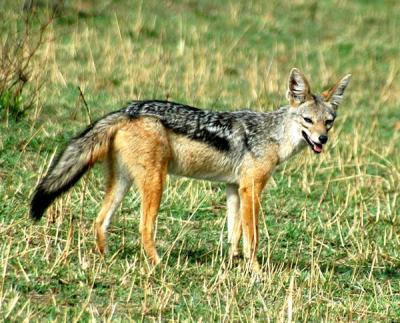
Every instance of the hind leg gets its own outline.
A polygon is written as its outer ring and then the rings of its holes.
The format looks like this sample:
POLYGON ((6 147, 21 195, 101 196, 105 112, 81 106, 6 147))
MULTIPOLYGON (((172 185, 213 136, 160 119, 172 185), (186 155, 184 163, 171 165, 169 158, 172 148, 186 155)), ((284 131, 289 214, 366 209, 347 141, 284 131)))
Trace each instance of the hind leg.
POLYGON ((149 118, 143 118, 131 122, 117 133, 115 140, 115 145, 121 155, 124 165, 126 165, 130 175, 137 186, 141 196, 141 211, 140 230, 144 251, 154 265, 159 263, 160 259, 157 253, 154 240, 156 220, 161 200, 163 189, 167 174, 168 162, 171 157, 170 148, 167 134, 161 123, 149 118))
POLYGON ((105 196, 102 207, 95 222, 95 226, 96 242, 97 248, 101 254, 105 254, 107 245, 106 241, 107 229, 111 221, 112 216, 118 208, 127 192, 132 184, 132 180, 122 164, 118 163, 118 161, 110 157, 108 161, 108 166, 109 170, 108 177, 108 182, 105 196))
POLYGON ((155 239, 155 228, 156 220, 160 206, 164 183, 166 178, 166 169, 157 169, 156 171, 152 170, 148 170, 142 178, 137 178, 136 181, 140 190, 142 200, 141 211, 140 232, 142 237, 142 241, 145 253, 153 264, 159 264, 160 259, 156 250, 155 239))

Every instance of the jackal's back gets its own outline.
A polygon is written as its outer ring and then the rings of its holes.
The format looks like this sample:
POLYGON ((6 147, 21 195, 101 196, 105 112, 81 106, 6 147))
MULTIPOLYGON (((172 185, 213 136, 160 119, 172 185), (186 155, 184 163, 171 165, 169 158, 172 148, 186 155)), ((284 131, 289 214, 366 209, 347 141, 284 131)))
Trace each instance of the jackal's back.
POLYGON ((242 156, 246 151, 250 151, 258 145, 260 137, 265 136, 268 131, 276 131, 273 129, 267 129, 275 124, 279 124, 281 118, 281 114, 276 112, 270 113, 265 113, 248 111, 226 112, 207 111, 186 105, 165 101, 133 101, 123 111, 134 118, 141 116, 155 117, 160 120, 165 127, 192 140, 204 142, 223 152, 227 152, 242 156))

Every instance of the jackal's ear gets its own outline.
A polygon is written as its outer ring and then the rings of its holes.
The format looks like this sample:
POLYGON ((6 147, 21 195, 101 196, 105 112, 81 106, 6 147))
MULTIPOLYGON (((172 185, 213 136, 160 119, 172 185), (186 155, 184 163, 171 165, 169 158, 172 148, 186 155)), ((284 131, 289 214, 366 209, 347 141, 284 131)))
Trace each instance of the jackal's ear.
POLYGON ((331 88, 323 92, 322 95, 325 101, 331 103, 332 106, 336 109, 340 104, 342 100, 344 93, 345 90, 349 83, 351 78, 351 74, 349 74, 344 77, 331 88))
POLYGON ((290 73, 288 83, 287 98, 291 106, 297 106, 306 101, 310 94, 310 87, 308 82, 304 75, 296 68, 293 68, 290 73))

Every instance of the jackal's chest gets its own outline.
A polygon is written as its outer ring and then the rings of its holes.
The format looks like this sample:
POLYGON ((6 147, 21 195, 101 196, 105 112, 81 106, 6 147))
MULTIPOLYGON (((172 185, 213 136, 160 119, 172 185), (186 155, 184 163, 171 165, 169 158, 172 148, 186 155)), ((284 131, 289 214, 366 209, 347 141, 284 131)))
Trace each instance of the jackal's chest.
POLYGON ((232 183, 236 183, 238 178, 237 173, 237 167, 234 161, 230 156, 229 153, 221 152, 206 144, 192 140, 181 135, 171 134, 170 137, 170 142, 172 157, 169 163, 168 168, 169 174, 207 180, 232 183))

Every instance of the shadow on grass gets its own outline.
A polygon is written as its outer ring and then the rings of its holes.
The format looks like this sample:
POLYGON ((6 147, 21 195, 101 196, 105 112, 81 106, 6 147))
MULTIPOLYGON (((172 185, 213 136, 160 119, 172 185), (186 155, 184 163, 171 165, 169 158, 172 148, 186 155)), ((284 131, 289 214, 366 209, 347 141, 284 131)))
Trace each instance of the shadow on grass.
MULTIPOLYGON (((197 244, 194 245, 185 240, 177 242, 171 250, 165 246, 159 246, 158 250, 162 258, 163 263, 169 267, 174 267, 178 263, 186 263, 191 266, 214 266, 224 264, 228 265, 229 261, 229 245, 225 244, 221 251, 219 246, 213 242, 207 243, 201 246, 197 244)), ((371 274, 372 263, 369 260, 362 263, 355 263, 351 261, 347 263, 342 259, 321 259, 317 264, 321 273, 331 273, 338 277, 351 277, 355 274, 361 279, 374 279, 382 281, 392 279, 400 279, 400 264, 396 265, 374 268, 371 274)), ((283 270, 292 271, 296 270, 303 273, 308 273, 312 271, 312 262, 310 258, 305 256, 291 260, 287 259, 281 260, 278 255, 273 255, 269 261, 265 255, 259 255, 258 260, 265 273, 270 268, 282 268, 283 270)), ((116 246, 110 250, 109 256, 118 253, 117 257, 121 259, 129 259, 143 254, 142 247, 138 236, 136 242, 117 247, 114 243, 110 244, 116 246)), ((234 258, 230 268, 235 268, 241 265, 246 261, 242 254, 234 258)))
MULTIPOLYGON (((213 259, 215 259, 215 249, 211 249, 204 246, 205 247, 200 247, 193 248, 191 247, 173 248, 169 254, 164 256, 165 259, 167 256, 167 265, 172 266, 177 263, 179 259, 184 261, 191 265, 204 265, 212 263, 213 259)), ((225 252, 222 256, 222 260, 226 258, 225 252)))

